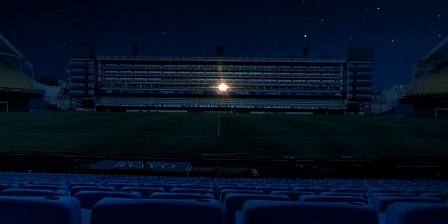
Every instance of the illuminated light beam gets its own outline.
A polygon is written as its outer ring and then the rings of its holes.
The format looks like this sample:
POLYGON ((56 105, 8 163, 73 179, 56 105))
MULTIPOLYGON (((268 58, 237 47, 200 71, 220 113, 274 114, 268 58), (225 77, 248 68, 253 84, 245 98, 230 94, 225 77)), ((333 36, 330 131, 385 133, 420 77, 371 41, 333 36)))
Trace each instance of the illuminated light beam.
POLYGON ((223 92, 227 91, 228 87, 229 86, 223 83, 222 83, 218 86, 218 90, 223 92))

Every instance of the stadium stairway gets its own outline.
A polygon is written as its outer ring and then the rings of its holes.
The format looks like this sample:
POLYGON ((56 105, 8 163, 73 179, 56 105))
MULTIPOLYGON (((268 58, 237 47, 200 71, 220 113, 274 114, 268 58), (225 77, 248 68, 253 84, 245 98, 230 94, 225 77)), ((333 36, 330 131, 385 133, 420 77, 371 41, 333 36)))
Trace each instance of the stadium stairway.
POLYGON ((239 224, 302 223, 336 223, 407 224, 448 223, 448 180, 352 179, 284 179, 240 178, 178 177, 148 176, 134 176, 91 174, 3 173, 0 176, 0 223, 52 224, 57 223, 85 224, 122 223, 138 224, 143 223, 205 223, 239 224))

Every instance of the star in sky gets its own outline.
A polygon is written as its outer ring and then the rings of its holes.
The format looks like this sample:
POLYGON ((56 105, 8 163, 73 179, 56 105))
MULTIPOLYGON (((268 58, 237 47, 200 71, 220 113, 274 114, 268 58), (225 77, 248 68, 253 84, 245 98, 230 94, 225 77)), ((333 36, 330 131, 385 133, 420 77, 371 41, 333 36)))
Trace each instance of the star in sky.
POLYGON ((125 4, 117 0, 111 0, 106 3, 96 0, 91 0, 88 5, 75 1, 63 1, 50 7, 32 0, 2 0, 2 4, 9 7, 0 7, 0 31, 34 64, 36 76, 53 75, 64 75, 66 70, 70 45, 82 42, 89 42, 93 44, 98 54, 114 54, 118 55, 131 54, 133 45, 139 45, 139 51, 142 55, 155 56, 213 56, 216 45, 224 45, 226 56, 245 57, 277 57, 300 56, 304 47, 310 48, 309 53, 312 57, 333 57, 346 58, 347 47, 370 47, 375 49, 375 89, 384 89, 397 84, 404 84, 410 81, 410 75, 413 64, 435 46, 440 40, 448 35, 448 1, 420 1, 398 0, 361 1, 345 0, 284 0, 280 2, 273 0, 259 2, 254 0, 241 1, 233 0, 158 1, 134 0, 125 4))

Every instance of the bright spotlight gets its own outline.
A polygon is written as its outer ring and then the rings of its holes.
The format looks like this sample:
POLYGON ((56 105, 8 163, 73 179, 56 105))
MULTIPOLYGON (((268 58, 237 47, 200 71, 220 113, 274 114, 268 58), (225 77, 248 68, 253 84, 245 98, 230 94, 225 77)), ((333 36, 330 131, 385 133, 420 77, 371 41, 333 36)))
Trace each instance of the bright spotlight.
POLYGON ((223 83, 224 84, 220 84, 218 87, 219 91, 225 91, 229 88, 228 87, 227 85, 223 83))

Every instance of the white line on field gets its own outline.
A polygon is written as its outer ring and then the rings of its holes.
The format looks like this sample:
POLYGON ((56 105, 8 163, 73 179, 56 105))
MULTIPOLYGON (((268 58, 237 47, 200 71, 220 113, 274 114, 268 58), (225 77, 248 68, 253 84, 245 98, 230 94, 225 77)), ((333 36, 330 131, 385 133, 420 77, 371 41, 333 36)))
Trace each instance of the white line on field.
MULTIPOLYGON (((379 138, 370 138, 354 137, 340 136, 318 137, 302 137, 280 136, 254 136, 250 137, 228 136, 224 136, 224 138, 254 139, 284 139, 307 140, 312 140, 335 139, 354 139, 358 140, 379 141, 427 141, 448 142, 448 139, 401 139, 379 138)), ((0 135, 28 135, 28 136, 32 135, 39 136, 37 135, 69 136, 95 136, 118 137, 158 137, 181 138, 217 138, 217 136, 199 136, 177 135, 155 135, 133 134, 106 134, 84 133, 52 133, 48 132, 40 133, 36 133, 28 132, 30 133, 23 132, 25 133, 0 133, 0 135)))

